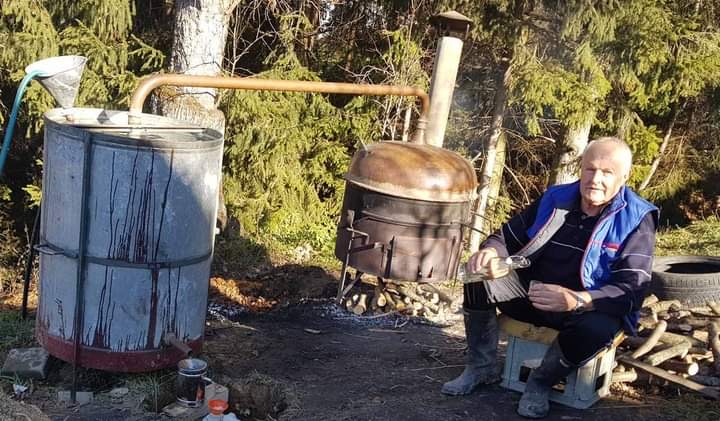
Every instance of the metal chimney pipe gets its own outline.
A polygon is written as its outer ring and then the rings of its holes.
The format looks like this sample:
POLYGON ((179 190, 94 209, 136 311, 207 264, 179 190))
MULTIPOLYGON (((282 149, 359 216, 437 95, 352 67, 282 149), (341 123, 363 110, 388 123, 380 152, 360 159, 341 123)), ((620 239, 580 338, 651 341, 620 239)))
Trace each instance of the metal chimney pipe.
POLYGON ((415 96, 421 100, 421 109, 412 143, 424 143, 424 136, 430 105, 429 97, 422 89, 406 86, 379 85, 302 81, 261 79, 253 78, 204 76, 169 74, 159 74, 143 78, 134 92, 130 102, 129 115, 129 124, 141 124, 142 107, 147 97, 153 89, 164 85, 190 87, 206 87, 236 89, 293 92, 331 93, 340 94, 415 96))
POLYGON ((452 34, 462 33, 467 34, 472 21, 466 17, 454 11, 450 11, 431 17, 430 22, 438 29, 439 33, 443 35, 438 42, 430 89, 430 111, 426 136, 426 143, 442 148, 446 129, 463 46, 463 39, 452 34))

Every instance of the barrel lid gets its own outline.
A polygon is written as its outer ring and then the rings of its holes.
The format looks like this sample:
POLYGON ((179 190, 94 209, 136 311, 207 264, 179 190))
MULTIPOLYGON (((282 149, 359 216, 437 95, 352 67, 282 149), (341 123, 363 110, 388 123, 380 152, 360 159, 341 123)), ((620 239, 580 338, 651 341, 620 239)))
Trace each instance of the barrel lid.
POLYGON ((142 114, 142 124, 128 124, 128 112, 93 108, 78 108, 62 109, 58 108, 47 111, 44 116, 46 123, 67 127, 77 128, 98 135, 107 135, 113 142, 136 144, 139 140, 145 145, 161 144, 170 142, 174 144, 190 143, 201 141, 222 141, 222 135, 215 130, 204 128, 190 122, 170 118, 151 114, 142 114))
POLYGON ((477 180, 473 167, 469 161, 453 151, 429 145, 387 141, 372 144, 358 150, 355 154, 345 178, 349 182, 369 190, 400 197, 437 202, 468 202, 476 197, 477 180))

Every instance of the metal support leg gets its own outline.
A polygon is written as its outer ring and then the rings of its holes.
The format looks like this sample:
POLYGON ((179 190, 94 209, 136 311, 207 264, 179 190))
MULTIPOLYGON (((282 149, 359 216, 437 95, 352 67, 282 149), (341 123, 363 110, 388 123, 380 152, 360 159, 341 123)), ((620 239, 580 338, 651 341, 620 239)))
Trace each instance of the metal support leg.
POLYGON ((38 242, 41 211, 41 207, 38 207, 35 216, 30 238, 28 249, 28 256, 25 267, 23 279, 23 291, 21 309, 21 314, 24 321, 27 317, 27 309, 29 293, 30 283, 35 253, 35 246, 38 242))

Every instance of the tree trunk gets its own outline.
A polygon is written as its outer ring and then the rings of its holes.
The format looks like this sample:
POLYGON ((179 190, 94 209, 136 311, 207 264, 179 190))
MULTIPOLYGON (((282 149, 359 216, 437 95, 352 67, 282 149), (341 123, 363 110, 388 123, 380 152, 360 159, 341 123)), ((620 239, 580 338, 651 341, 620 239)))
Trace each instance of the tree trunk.
MULTIPOLYGON (((232 0, 175 0, 174 40, 170 56, 169 71, 173 73, 214 76, 221 75, 224 52, 229 23, 229 10, 232 0)), ((153 102, 157 112, 162 115, 195 123, 204 127, 215 129, 221 133, 225 131, 225 116, 216 106, 216 90, 212 88, 167 88, 160 89, 153 102)), ((224 229, 227 223, 227 214, 222 186, 219 187, 218 220, 220 228, 224 229)))
MULTIPOLYGON (((503 131, 503 120, 505 112, 507 99, 507 89, 511 73, 509 63, 504 63, 498 74, 495 93, 493 113, 490 134, 485 144, 485 157, 480 178, 480 185, 478 189, 478 196, 472 225, 474 229, 471 233, 469 247, 471 252, 477 251, 483 236, 490 234, 482 230, 488 227, 487 216, 494 177, 502 178, 502 169, 504 165, 504 147, 502 155, 498 155, 498 142, 504 142, 503 131), (496 171, 496 166, 499 166, 499 171, 496 171)), ((500 181, 496 180, 499 190, 500 181)))
POLYGON ((678 116, 681 109, 677 104, 673 104, 672 116, 667 128, 657 156, 653 161, 650 169, 638 189, 638 191, 645 190, 657 169, 671 138, 671 135, 678 116))
POLYGON ((549 185, 569 183, 578 179, 578 172, 580 165, 580 157, 589 140, 589 134, 591 126, 592 117, 588 117, 584 124, 574 127, 568 127, 556 148, 557 152, 551 171, 549 185))

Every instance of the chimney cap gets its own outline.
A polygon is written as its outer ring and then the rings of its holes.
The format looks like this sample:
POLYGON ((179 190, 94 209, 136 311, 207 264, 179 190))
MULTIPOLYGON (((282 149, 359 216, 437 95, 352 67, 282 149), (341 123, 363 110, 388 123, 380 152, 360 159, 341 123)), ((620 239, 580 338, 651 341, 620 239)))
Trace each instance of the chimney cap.
POLYGON ((445 12, 430 17, 430 23, 440 31, 447 34, 453 32, 467 34, 473 22, 471 19, 453 10, 445 12))

